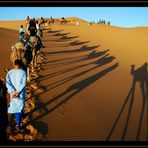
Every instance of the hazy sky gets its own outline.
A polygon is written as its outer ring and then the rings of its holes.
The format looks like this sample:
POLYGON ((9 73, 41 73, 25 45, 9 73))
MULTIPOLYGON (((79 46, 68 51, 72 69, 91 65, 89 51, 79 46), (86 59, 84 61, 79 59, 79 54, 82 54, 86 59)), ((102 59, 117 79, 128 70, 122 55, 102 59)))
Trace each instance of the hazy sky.
POLYGON ((146 26, 148 26, 148 7, 0 7, 0 20, 22 20, 26 19, 27 14, 28 15, 31 17, 42 17, 40 16, 47 17, 69 17, 73 16, 78 17, 84 19, 88 21, 94 21, 96 22, 100 20, 100 19, 103 20, 110 21, 112 25, 116 26, 127 27, 146 26))

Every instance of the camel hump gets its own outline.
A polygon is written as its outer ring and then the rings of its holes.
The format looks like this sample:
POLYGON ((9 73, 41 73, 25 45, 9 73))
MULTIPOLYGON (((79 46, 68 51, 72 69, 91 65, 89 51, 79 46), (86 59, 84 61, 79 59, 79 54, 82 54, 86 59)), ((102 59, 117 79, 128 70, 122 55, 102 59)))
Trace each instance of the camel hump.
POLYGON ((15 45, 16 48, 19 49, 25 49, 25 45, 24 47, 23 43, 19 42, 18 41, 15 45))
POLYGON ((31 36, 30 38, 30 42, 36 42, 36 37, 35 36, 31 36))

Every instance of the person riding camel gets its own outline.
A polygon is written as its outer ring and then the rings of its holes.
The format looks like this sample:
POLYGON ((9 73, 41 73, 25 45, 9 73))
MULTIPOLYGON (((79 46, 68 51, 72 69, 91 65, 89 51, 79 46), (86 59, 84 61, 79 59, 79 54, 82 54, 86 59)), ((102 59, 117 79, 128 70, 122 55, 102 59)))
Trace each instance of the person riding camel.
POLYGON ((28 31, 30 31, 30 36, 36 36, 37 31, 36 24, 32 18, 29 23, 29 26, 28 31))
POLYGON ((27 24, 29 24, 30 20, 30 17, 28 15, 26 19, 27 24))
POLYGON ((40 31, 40 26, 38 21, 36 21, 36 24, 37 32, 40 31))
POLYGON ((42 31, 40 27, 39 21, 37 20, 36 22, 37 34, 41 39, 42 37, 42 31))
POLYGON ((23 26, 22 24, 19 30, 19 40, 20 40, 24 37, 25 33, 25 31, 23 27, 23 26))
POLYGON ((44 19, 45 18, 41 17, 40 23, 44 23, 44 19))
POLYGON ((44 48, 44 47, 40 38, 37 34, 37 29, 35 21, 35 19, 31 19, 30 21, 28 30, 30 31, 30 36, 36 36, 37 40, 38 43, 41 44, 42 48, 44 48))

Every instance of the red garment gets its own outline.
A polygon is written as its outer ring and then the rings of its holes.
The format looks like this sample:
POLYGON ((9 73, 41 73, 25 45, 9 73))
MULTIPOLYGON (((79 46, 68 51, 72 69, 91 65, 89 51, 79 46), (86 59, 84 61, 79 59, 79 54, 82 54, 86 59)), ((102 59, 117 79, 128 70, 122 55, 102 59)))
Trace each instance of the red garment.
POLYGON ((30 21, 30 17, 28 16, 26 20, 29 22, 30 21))

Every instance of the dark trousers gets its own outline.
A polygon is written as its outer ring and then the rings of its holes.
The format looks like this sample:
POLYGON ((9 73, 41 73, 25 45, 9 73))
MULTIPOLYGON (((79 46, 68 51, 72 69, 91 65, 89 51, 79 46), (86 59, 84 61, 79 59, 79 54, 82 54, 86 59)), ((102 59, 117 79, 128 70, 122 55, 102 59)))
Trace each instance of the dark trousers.
POLYGON ((16 126, 20 126, 23 116, 24 112, 23 114, 23 110, 21 113, 17 113, 13 114, 15 115, 16 122, 16 126))

